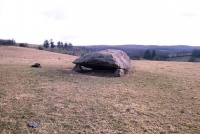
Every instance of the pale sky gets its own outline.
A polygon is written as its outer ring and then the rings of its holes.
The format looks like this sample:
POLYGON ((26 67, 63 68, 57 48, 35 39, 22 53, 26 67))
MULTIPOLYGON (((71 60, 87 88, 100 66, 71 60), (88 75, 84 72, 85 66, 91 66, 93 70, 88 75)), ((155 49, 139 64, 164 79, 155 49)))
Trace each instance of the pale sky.
POLYGON ((118 45, 129 44, 152 45, 187 45, 200 46, 200 0, 0 0, 0 39, 10 39, 14 38, 17 42, 23 42, 35 44, 43 44, 44 40, 52 38, 55 43, 58 41, 66 42, 70 42, 74 45, 118 45))

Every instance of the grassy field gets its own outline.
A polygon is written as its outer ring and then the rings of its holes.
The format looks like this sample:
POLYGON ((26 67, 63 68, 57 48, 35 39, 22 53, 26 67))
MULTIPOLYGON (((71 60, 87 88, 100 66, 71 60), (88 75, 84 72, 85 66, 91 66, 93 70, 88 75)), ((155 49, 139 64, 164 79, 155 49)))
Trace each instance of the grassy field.
POLYGON ((15 47, 0 47, 0 134, 14 133, 18 134, 37 133, 43 134, 64 133, 81 133, 91 134, 95 133, 106 134, 161 134, 175 133, 186 134, 200 134, 200 63, 173 62, 153 61, 131 61, 135 68, 134 72, 123 77, 113 77, 112 74, 102 72, 89 72, 82 74, 71 71, 73 67, 72 61, 77 57, 61 54, 25 48, 15 47), (37 128, 31 128, 26 125, 31 122, 38 122, 37 128), (31 68, 30 66, 37 62, 41 63, 42 68, 31 68))

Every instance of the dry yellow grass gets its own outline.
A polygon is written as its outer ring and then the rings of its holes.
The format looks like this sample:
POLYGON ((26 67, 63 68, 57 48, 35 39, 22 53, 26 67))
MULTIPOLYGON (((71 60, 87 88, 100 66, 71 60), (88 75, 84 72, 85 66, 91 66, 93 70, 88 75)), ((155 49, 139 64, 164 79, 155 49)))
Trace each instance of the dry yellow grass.
POLYGON ((56 133, 112 133, 156 133, 160 134, 175 133, 193 133, 200 134, 200 63, 195 63, 173 62, 151 61, 133 61, 136 71, 124 77, 116 78, 109 74, 97 72, 90 72, 82 74, 73 72, 71 70, 73 66, 72 61, 77 57, 25 48, 13 47, 0 47, 0 133, 39 133, 43 134, 56 133), (35 122, 39 123, 38 128, 30 128, 26 125, 30 122, 35 122), (40 62, 43 68, 32 68, 29 66, 36 62, 40 62))

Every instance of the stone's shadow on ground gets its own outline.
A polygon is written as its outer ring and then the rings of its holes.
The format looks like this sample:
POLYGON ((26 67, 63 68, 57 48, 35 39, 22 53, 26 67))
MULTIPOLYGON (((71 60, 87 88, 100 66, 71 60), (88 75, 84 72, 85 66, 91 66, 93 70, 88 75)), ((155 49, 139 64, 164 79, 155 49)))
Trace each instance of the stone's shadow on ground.
POLYGON ((118 77, 114 74, 115 72, 115 70, 99 70, 85 69, 81 71, 77 72, 72 70, 73 69, 60 69, 57 71, 62 71, 60 72, 74 75, 85 75, 89 76, 104 77, 116 78, 118 77))
POLYGON ((84 75, 94 76, 101 77, 118 77, 113 73, 116 71, 112 70, 83 70, 79 72, 76 72, 84 75))

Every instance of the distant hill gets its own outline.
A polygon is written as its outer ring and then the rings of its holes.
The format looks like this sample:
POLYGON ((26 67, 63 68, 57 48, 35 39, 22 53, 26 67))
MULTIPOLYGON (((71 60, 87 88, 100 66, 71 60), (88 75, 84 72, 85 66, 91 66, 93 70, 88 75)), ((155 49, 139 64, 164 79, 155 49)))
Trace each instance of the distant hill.
POLYGON ((174 57, 186 56, 190 56, 191 55, 193 50, 196 49, 200 49, 200 46, 189 46, 183 45, 171 46, 167 46, 149 45, 113 45, 115 46, 107 45, 96 45, 92 46, 76 46, 77 51, 78 50, 82 50, 84 54, 84 52, 97 51, 107 49, 117 49, 121 50, 125 52, 131 57, 140 56, 138 57, 143 57, 144 51, 148 50, 146 49, 155 50, 157 55, 163 56, 167 56, 171 58, 174 57))

